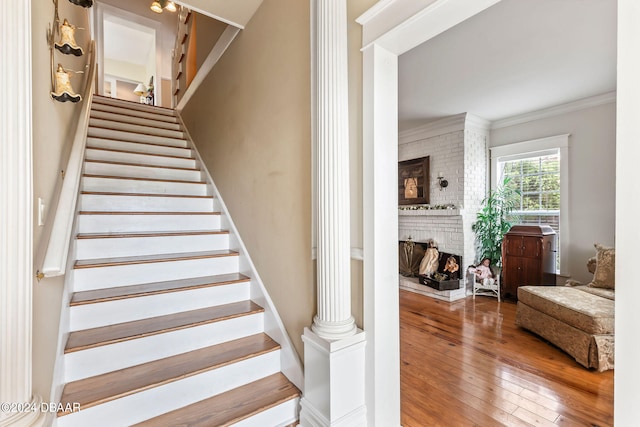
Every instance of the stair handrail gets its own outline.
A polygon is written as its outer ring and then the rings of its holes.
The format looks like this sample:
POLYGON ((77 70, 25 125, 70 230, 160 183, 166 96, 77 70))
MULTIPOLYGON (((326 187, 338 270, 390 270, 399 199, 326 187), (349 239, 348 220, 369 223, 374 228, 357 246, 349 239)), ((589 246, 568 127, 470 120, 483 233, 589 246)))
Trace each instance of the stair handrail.
POLYGON ((88 64, 89 68, 84 93, 84 102, 78 120, 78 125, 76 129, 66 170, 63 177, 62 185, 48 242, 41 271, 44 277, 53 277, 65 274, 66 266, 74 220, 85 151, 91 104, 95 85, 96 69, 96 52, 95 41, 91 40, 88 64))

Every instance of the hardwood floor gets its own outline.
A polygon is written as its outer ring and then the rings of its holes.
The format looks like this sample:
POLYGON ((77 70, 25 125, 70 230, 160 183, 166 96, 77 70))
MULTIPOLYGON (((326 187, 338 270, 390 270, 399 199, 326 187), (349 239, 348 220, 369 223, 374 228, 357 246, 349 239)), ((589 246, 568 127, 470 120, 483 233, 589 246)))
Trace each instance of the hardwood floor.
POLYGON ((515 326, 516 304, 510 301, 499 303, 495 298, 485 297, 468 298, 451 303, 400 290, 401 365, 401 399, 403 427, 444 426, 596 426, 601 427, 613 425, 613 371, 599 373, 585 369, 567 354, 537 336, 515 326))

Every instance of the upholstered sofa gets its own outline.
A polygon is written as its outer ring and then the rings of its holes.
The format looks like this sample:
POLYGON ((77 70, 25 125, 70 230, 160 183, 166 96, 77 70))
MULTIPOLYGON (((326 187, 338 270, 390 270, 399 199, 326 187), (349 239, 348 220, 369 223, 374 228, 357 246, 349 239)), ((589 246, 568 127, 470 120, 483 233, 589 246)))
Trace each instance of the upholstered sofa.
MULTIPOLYGON (((615 253, 613 249, 596 245, 598 252, 596 256, 594 280, 586 286, 570 280, 566 286, 522 286, 518 288, 518 302, 516 316, 516 324, 538 335, 554 344, 575 358, 577 362, 586 367, 602 371, 614 368, 614 330, 615 292, 614 273, 615 253)), ((593 268, 594 262, 590 259, 588 266, 593 268)))

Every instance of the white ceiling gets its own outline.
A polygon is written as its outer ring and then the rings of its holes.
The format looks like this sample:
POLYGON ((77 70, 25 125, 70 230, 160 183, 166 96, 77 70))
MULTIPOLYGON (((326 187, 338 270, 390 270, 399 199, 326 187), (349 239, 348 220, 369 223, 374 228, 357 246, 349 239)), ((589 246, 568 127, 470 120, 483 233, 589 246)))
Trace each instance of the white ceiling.
POLYGON ((126 25, 116 18, 105 18, 104 23, 104 58, 135 64, 143 66, 147 64, 149 57, 155 50, 155 38, 153 29, 129 23, 126 25))
POLYGON ((491 121, 497 120, 613 91, 616 87, 616 0, 503 0, 492 7, 399 57, 399 129, 404 130, 441 118, 460 113, 469 112, 491 121))

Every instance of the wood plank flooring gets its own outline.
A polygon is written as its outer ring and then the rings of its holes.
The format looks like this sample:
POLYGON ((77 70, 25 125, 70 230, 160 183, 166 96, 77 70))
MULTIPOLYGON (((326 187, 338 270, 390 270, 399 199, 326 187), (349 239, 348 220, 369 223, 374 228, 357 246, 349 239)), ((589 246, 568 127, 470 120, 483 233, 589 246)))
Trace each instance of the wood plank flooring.
POLYGON ((495 298, 485 297, 468 298, 451 303, 400 290, 401 363, 402 427, 446 426, 582 426, 601 427, 613 425, 613 371, 600 373, 583 368, 570 356, 537 336, 517 327, 515 323, 516 304, 510 301, 499 303, 495 298))

